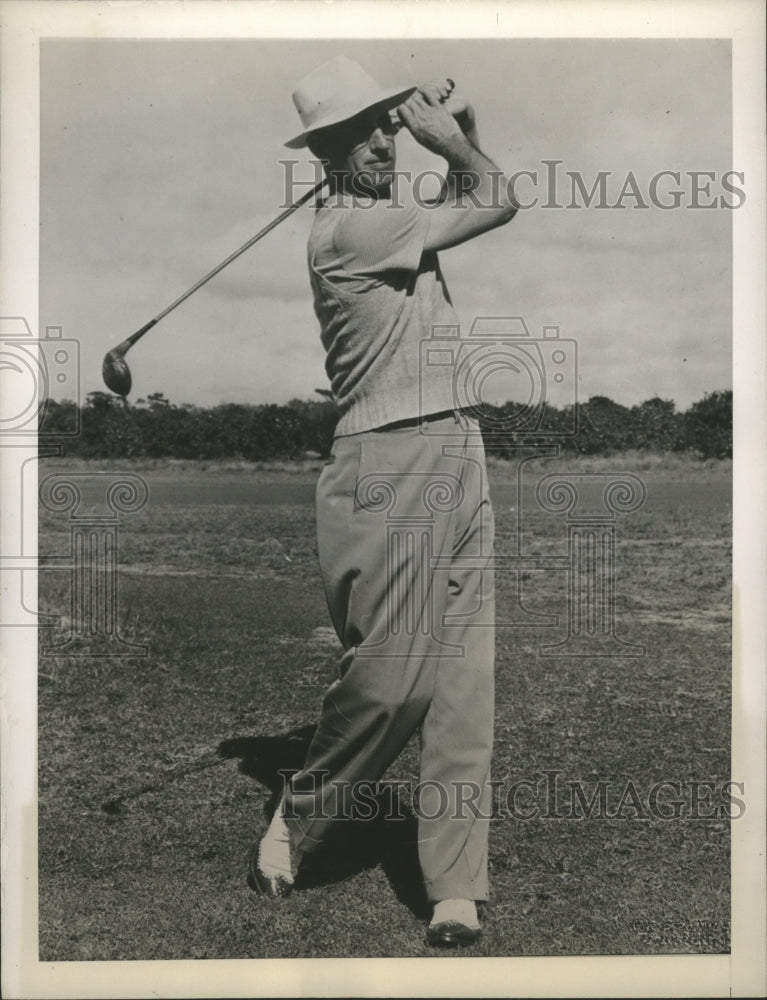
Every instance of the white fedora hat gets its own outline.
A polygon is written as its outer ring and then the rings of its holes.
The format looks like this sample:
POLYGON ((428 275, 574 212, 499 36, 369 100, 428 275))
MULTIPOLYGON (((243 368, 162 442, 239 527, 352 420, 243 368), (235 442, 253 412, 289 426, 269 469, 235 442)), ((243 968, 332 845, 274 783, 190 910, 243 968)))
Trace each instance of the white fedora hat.
POLYGON ((356 62, 344 56, 338 56, 317 68, 302 79, 293 93, 293 100, 304 127, 302 133, 284 144, 290 148, 301 148, 307 146, 307 138, 312 132, 343 122, 372 107, 380 105, 382 111, 388 111, 405 101, 415 90, 415 86, 384 89, 356 62))

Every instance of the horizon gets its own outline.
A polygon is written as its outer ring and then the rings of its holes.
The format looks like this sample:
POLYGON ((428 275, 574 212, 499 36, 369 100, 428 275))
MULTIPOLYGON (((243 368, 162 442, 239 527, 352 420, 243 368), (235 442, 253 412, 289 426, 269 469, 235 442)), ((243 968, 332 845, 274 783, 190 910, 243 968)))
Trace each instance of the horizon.
MULTIPOLYGON (((123 399, 129 407, 154 401, 150 397, 161 397, 157 400, 179 408, 213 409, 218 407, 237 406, 250 407, 273 406, 289 407, 295 403, 302 404, 326 402, 335 405, 333 400, 324 394, 327 390, 315 390, 314 397, 294 397, 282 402, 269 401, 257 402, 239 402, 228 400, 203 404, 193 402, 188 400, 179 402, 169 399, 162 391, 152 392, 132 400, 127 397, 120 397, 105 388, 90 390, 78 405, 84 406, 90 396, 104 395, 117 402, 123 399)), ((732 394, 732 387, 704 390, 700 398, 694 400, 682 410, 674 400, 666 397, 654 396, 648 397, 636 403, 627 404, 599 392, 583 400, 577 400, 573 403, 559 406, 544 400, 543 405, 558 411, 564 410, 568 406, 585 406, 597 400, 608 402, 627 410, 640 407, 648 403, 657 401, 673 405, 676 414, 686 414, 690 408, 712 396, 732 394)), ((44 398, 41 405, 42 411, 51 402, 60 405, 73 405, 77 402, 70 398, 58 398, 49 395, 44 398)), ((494 408, 501 408, 509 404, 526 405, 517 401, 508 399, 498 404, 482 404, 494 408)))

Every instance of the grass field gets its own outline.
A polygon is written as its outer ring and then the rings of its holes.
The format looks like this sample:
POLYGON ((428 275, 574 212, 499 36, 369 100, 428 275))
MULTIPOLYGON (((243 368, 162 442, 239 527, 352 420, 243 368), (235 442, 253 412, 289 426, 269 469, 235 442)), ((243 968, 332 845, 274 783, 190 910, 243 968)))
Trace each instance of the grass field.
MULTIPOLYGON (((315 551, 313 507, 306 499, 319 467, 155 463, 132 467, 162 500, 122 519, 119 555, 120 632, 123 638, 149 645, 148 657, 41 657, 39 677, 39 871, 40 961, 199 958, 423 956, 426 911, 418 886, 414 820, 403 800, 404 820, 351 826, 305 876, 289 899, 271 902, 252 893, 245 884, 247 851, 264 826, 280 768, 299 767, 325 687, 333 680, 339 647, 327 618, 315 551), (249 489, 269 486, 268 502, 254 502, 249 489)), ((632 781, 644 803, 655 782, 682 783, 683 815, 669 820, 626 807, 619 818, 498 817, 490 827, 492 902, 485 908, 481 942, 461 954, 488 956, 707 953, 729 951, 729 825, 723 811, 703 805, 692 818, 687 781, 713 782, 713 804, 730 773, 730 464, 633 455, 607 459, 536 462, 531 478, 559 468, 572 472, 635 471, 648 487, 645 505, 617 522, 617 633, 623 641, 646 644, 645 657, 541 658, 538 646, 562 638, 562 629, 509 628, 498 631, 496 744, 493 778, 505 787, 552 770, 590 792, 600 780, 617 791, 632 781)), ((527 505, 520 537, 526 552, 567 554, 564 518, 527 505)), ((521 583, 526 608, 566 615, 565 573, 525 570, 521 583)), ((41 572, 40 606, 63 616, 63 624, 40 641, 59 640, 69 624, 70 581, 68 571, 41 572)), ((70 528, 66 517, 42 512, 39 549, 44 556, 68 553, 70 528)), ((503 489, 496 505, 499 554, 515 549, 517 513, 503 489)), ((41 471, 125 471, 131 466, 49 460, 41 471)), ((417 781, 417 747, 413 743, 390 770, 391 778, 417 781)), ((513 577, 498 576, 498 610, 515 605, 513 577)), ((493 483, 513 484, 513 469, 495 462, 493 483)))

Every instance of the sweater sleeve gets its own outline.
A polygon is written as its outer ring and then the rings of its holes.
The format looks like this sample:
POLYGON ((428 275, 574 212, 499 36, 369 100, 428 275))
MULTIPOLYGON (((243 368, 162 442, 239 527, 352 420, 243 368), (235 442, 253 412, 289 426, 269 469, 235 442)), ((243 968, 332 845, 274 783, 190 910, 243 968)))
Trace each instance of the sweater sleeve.
POLYGON ((412 202, 394 204, 381 200, 349 209, 335 229, 333 239, 337 258, 343 269, 351 274, 374 275, 390 270, 417 271, 420 265, 430 221, 429 210, 412 202))

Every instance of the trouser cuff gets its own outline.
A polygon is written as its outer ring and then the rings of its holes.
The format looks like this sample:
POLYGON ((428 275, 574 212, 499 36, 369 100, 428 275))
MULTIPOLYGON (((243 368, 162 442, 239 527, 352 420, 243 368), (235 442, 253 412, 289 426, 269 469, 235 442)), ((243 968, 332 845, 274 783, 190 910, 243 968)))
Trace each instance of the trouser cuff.
POLYGON ((487 902, 489 898, 488 884, 486 879, 467 880, 463 879, 459 880, 446 876, 430 881, 424 882, 428 901, 434 903, 447 899, 470 899, 476 902, 487 902))

